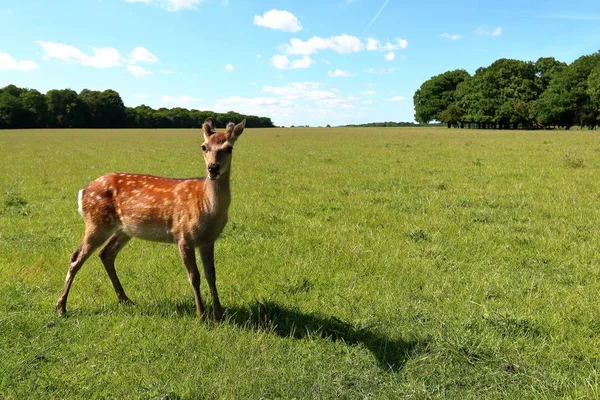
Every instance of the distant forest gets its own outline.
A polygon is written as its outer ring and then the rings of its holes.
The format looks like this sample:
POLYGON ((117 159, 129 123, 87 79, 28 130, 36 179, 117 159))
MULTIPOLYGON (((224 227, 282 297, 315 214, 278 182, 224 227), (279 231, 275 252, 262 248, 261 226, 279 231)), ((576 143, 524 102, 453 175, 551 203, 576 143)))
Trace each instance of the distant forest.
POLYGON ((478 68, 472 77, 466 70, 449 71, 433 77, 423 83, 414 95, 415 120, 424 123, 435 121, 443 122, 449 127, 461 127, 515 129, 527 129, 559 127, 568 129, 574 125, 593 129, 600 124, 600 51, 590 55, 583 56, 568 65, 551 57, 541 58, 534 62, 529 62, 511 59, 499 59, 487 67, 478 68))
POLYGON ((70 89, 50 90, 45 95, 34 89, 19 88, 12 84, 0 89, 0 129, 43 128, 199 128, 208 116, 214 118, 217 126, 225 126, 228 121, 237 122, 245 118, 247 127, 275 127, 270 118, 241 114, 231 111, 224 113, 217 113, 210 111, 189 110, 185 108, 161 108, 157 110, 145 105, 134 107, 126 107, 117 91, 112 90, 96 91, 85 89, 78 93, 70 89))

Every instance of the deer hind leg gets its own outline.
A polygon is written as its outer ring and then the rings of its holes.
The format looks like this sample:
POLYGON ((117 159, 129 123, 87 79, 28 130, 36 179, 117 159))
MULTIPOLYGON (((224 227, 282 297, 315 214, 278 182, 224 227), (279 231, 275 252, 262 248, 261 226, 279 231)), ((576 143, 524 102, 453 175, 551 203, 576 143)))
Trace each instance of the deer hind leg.
POLYGON ((193 245, 184 241, 179 241, 178 247, 182 260, 186 267, 188 273, 188 277, 194 293, 197 315, 204 318, 204 304, 203 304, 200 292, 200 276, 196 262, 195 249, 193 245))
POLYGON ((86 227, 86 232, 79 248, 71 255, 69 268, 66 277, 63 289, 56 304, 57 312, 59 316, 63 315, 66 311, 67 298, 75 276, 88 258, 112 233, 112 231, 95 227, 90 229, 86 227))
POLYGON ((223 314, 221 305, 219 299, 216 284, 216 278, 214 262, 214 243, 200 248, 200 254, 204 269, 205 277, 209 286, 210 291, 213 302, 213 310, 214 316, 216 320, 222 320, 223 314))
POLYGON ((111 281, 117 296, 119 302, 133 304, 133 302, 129 299, 124 290, 117 275, 114 264, 117 255, 128 242, 130 241, 131 237, 123 232, 120 231, 113 234, 103 248, 99 251, 99 256, 111 281))

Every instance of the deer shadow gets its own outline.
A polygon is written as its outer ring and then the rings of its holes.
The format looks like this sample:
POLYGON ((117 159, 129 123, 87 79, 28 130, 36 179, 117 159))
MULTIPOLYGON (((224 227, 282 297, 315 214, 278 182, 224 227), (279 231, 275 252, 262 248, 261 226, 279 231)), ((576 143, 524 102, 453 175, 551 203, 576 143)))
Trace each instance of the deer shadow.
POLYGON ((331 317, 310 313, 304 313, 295 309, 290 309, 271 301, 258 302, 242 307, 231 307, 227 309, 226 323, 232 324, 245 329, 268 332, 286 338, 290 337, 298 340, 320 338, 328 339, 336 342, 340 341, 348 345, 362 345, 368 349, 376 359, 380 368, 386 371, 396 372, 402 369, 406 361, 425 351, 427 345, 426 341, 394 339, 389 338, 379 332, 375 332, 367 328, 357 328, 335 317, 331 317))
MULTIPOLYGON (((428 340, 413 340, 393 339, 368 328, 358 328, 333 316, 326 316, 315 313, 305 313, 298 310, 289 308, 272 301, 256 301, 250 304, 241 306, 224 307, 225 319, 220 323, 212 320, 212 307, 208 304, 206 310, 208 324, 230 324, 242 329, 273 334, 283 338, 293 338, 299 340, 309 340, 319 338, 327 339, 336 342, 341 342, 352 346, 361 345, 368 349, 376 359, 379 367, 386 372, 399 372, 408 360, 426 352, 428 340)), ((159 314, 166 318, 176 316, 195 318, 195 309, 192 302, 185 300, 177 301, 164 299, 155 303, 146 313, 154 315, 159 314)))

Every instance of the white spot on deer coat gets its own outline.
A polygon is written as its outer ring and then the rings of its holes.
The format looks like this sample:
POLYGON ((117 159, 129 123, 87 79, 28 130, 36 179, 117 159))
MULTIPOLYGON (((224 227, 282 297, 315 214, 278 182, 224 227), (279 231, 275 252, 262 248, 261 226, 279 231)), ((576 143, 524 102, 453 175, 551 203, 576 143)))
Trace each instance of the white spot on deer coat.
POLYGON ((83 199, 84 189, 80 189, 78 193, 78 211, 82 217, 84 216, 83 207, 83 199))

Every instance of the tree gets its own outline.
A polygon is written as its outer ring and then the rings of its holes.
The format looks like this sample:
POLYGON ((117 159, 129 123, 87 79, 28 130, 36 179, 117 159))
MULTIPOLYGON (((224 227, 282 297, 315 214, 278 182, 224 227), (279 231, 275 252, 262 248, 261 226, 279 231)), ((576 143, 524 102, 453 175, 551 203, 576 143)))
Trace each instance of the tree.
POLYGON ((83 109, 86 116, 86 120, 85 127, 97 128, 124 127, 126 124, 125 106, 119 94, 115 90, 95 91, 85 89, 79 94, 79 98, 84 105, 83 109))
POLYGON ((78 94, 71 89, 51 90, 45 95, 34 89, 25 89, 10 85, 0 89, 0 129, 42 127, 75 128, 87 127, 92 128, 121 128, 125 127, 148 128, 200 128, 207 117, 212 117, 220 127, 225 127, 228 122, 247 119, 246 128, 260 128, 275 127, 270 118, 251 115, 245 115, 232 111, 225 113, 216 113, 211 111, 189 110, 185 108, 161 108, 157 110, 145 105, 129 108, 125 106, 118 92, 110 89, 101 92, 85 89, 78 94))
POLYGON ((540 89, 540 93, 544 92, 547 88, 554 77, 563 70, 567 67, 567 64, 559 61, 552 57, 542 57, 537 60, 534 64, 535 73, 536 77, 536 81, 540 89))
POLYGON ((533 106, 532 114, 538 122, 544 125, 555 125, 569 128, 574 125, 594 127, 598 121, 598 110, 594 106, 588 90, 588 80, 591 74, 600 63, 600 53, 580 57, 568 66, 555 74, 547 88, 533 106))
POLYGON ((27 127, 37 127, 39 128, 48 126, 48 105, 45 95, 34 89, 23 91, 21 97, 22 104, 24 109, 27 114, 28 122, 27 127))
POLYGON ((594 68, 594 69, 590 74, 587 81, 587 93, 590 99, 591 104, 591 108, 596 114, 596 124, 600 124, 600 64, 594 68))
POLYGON ((13 90, 17 87, 10 85, 0 91, 0 128, 6 129, 9 128, 19 128, 22 118, 24 112, 22 103, 18 95, 20 92, 13 90))
POLYGON ((451 104, 455 102, 455 92, 458 85, 469 78, 471 76, 464 70, 454 70, 435 76, 424 82, 416 92, 413 98, 415 110, 415 120, 422 123, 427 123, 433 120, 440 120, 440 113, 448 108, 451 104))
POLYGON ((491 127, 508 128, 527 127, 531 125, 528 110, 531 102, 537 98, 539 90, 535 82, 535 71, 533 63, 510 59, 499 59, 487 67, 478 69, 472 79, 467 83, 460 86, 457 90, 458 103, 465 111, 465 121, 474 122, 480 127, 491 127))
POLYGON ((445 110, 440 113, 439 117, 439 121, 447 124, 448 127, 458 127, 460 122, 464 121, 465 111, 462 107, 455 102, 449 105, 445 110))
POLYGON ((85 104, 78 97, 77 93, 70 89, 64 89, 62 90, 50 90, 46 95, 48 105, 49 119, 49 126, 54 127, 65 127, 70 128, 83 127, 85 124, 85 104))

